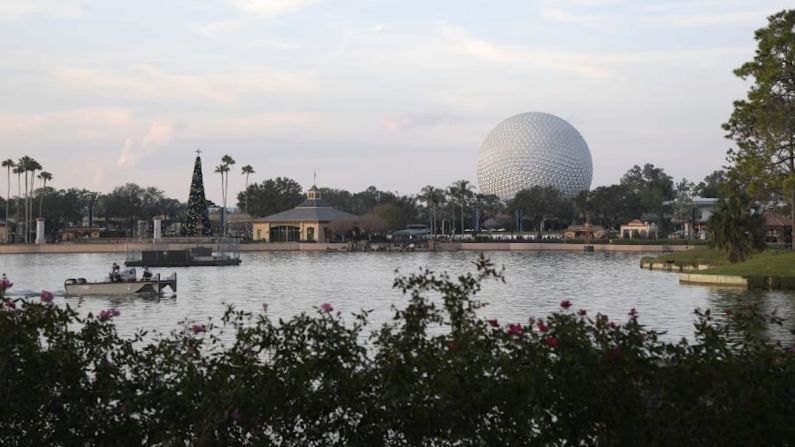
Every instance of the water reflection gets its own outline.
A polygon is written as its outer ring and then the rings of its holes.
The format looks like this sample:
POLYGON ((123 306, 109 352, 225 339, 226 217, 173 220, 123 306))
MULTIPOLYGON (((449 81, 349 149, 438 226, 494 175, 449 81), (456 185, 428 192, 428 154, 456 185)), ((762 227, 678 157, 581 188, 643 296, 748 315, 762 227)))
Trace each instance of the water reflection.
MULTIPOLYGON (((404 274, 418 271, 420 267, 457 274, 473 270, 477 254, 469 252, 422 253, 351 253, 259 252, 242 254, 243 264, 237 267, 153 269, 165 276, 176 270, 179 278, 178 296, 151 299, 128 297, 56 298, 56 303, 68 303, 84 314, 115 306, 122 313, 116 320, 120 333, 130 335, 139 329, 169 331, 178 327, 181 320, 205 321, 209 317, 218 320, 229 304, 250 312, 260 312, 263 304, 267 304, 272 318, 287 318, 302 312, 313 312, 313 308, 327 301, 346 314, 363 309, 372 309, 373 329, 392 318, 391 305, 402 306, 406 298, 391 288, 397 269, 404 274)), ((680 285, 676 274, 639 269, 640 254, 564 252, 492 252, 487 255, 498 265, 504 265, 507 284, 486 283, 479 299, 491 303, 480 312, 485 318, 496 318, 503 322, 519 322, 557 310, 562 299, 570 299, 574 304, 573 311, 583 307, 591 313, 602 312, 619 321, 627 320, 629 308, 638 308, 642 322, 652 328, 666 330, 669 338, 692 337, 693 309, 710 307, 722 311, 750 303, 769 311, 777 308, 780 316, 787 318, 786 328, 771 328, 771 336, 786 336, 795 316, 795 294, 788 292, 739 290, 680 285)), ((15 283, 14 294, 37 294, 41 289, 63 292, 63 280, 70 277, 102 278, 113 261, 119 261, 121 256, 112 254, 7 255, 0 257, 2 268, 15 283)))
POLYGON ((709 304, 715 315, 716 319, 725 321, 727 314, 738 315, 744 315, 755 314, 767 320, 773 315, 781 320, 781 324, 764 324, 764 336, 771 340, 779 340, 790 345, 795 339, 795 298, 792 292, 780 291, 770 291, 720 288, 722 289, 714 289, 709 304))

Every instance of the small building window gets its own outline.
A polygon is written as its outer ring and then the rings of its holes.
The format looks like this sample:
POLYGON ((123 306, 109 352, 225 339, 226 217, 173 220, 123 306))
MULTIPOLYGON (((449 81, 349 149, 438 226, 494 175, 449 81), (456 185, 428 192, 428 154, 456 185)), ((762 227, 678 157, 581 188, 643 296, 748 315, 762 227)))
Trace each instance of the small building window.
POLYGON ((270 237, 270 241, 275 242, 289 242, 298 241, 300 237, 300 229, 298 226, 286 225, 281 226, 271 227, 270 237))

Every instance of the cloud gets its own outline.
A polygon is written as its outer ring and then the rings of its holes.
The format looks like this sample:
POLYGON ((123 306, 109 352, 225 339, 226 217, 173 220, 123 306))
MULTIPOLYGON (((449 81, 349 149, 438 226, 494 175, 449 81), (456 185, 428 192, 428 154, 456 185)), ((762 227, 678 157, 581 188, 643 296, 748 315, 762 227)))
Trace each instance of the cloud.
POLYGON ((386 25, 382 23, 378 23, 370 27, 370 31, 377 33, 379 33, 385 30, 386 29, 386 25))
POLYGON ((440 34, 456 52, 488 61, 503 64, 519 64, 531 68, 542 68, 565 72, 587 78, 601 79, 612 78, 617 75, 609 69, 591 60, 587 54, 559 51, 525 48, 498 44, 470 37, 463 29, 442 22, 438 28, 440 34))
POLYGON ((160 148, 170 143, 173 137, 175 128, 171 122, 160 119, 152 121, 149 125, 147 130, 139 145, 135 144, 133 139, 128 137, 125 141, 124 145, 117 160, 117 166, 121 168, 131 168, 135 166, 140 159, 148 156, 160 148))
POLYGON ((231 68, 221 73, 200 75, 168 72, 152 65, 141 65, 119 72, 80 67, 63 69, 54 74, 53 81, 71 88, 83 89, 92 94, 99 94, 117 99, 121 98, 162 102, 178 100, 183 101, 203 100, 217 102, 230 102, 251 94, 268 92, 305 91, 312 88, 313 82, 309 77, 301 73, 271 70, 266 68, 236 69, 231 68))
POLYGON ((2 0, 0 3, 0 21, 7 20, 14 20, 31 15, 36 15, 65 18, 77 18, 84 15, 84 10, 85 0, 2 0))
POLYGON ((170 122, 163 120, 155 120, 150 126, 147 133, 143 139, 142 143, 144 147, 155 147, 167 144, 171 141, 174 131, 174 127, 170 122))
POLYGON ((405 114, 389 114, 382 119, 382 126, 391 131, 422 127, 433 127, 452 123, 461 119, 447 115, 427 113, 407 113, 405 114))
POLYGON ((569 23, 581 25, 596 25, 604 23, 607 19, 607 16, 596 14, 580 14, 574 13, 558 8, 542 8, 541 14, 543 18, 551 21, 563 23, 569 23))
POLYGON ((118 107, 83 107, 54 112, 38 113, 24 113, 0 114, 0 130, 5 134, 18 133, 22 134, 45 131, 49 133, 66 131, 80 138, 87 139, 96 139, 105 137, 119 131, 125 131, 133 125, 134 120, 130 109, 118 107))
POLYGON ((308 8, 318 3, 323 0, 231 0, 231 4, 235 7, 245 12, 267 17, 274 17, 308 8))
POLYGON ((738 11, 726 13, 712 13, 671 15, 648 18, 650 22, 663 25, 669 25, 679 27, 727 26, 761 26, 765 24, 767 16, 771 14, 771 10, 755 10, 751 11, 738 11))
POLYGON ((295 130, 309 124, 317 124, 322 122, 322 118, 313 113, 305 112, 272 112, 246 116, 230 117, 216 119, 202 125, 200 132, 235 134, 261 134, 264 132, 270 133, 274 131, 294 134, 295 130))
POLYGON ((136 158, 134 152, 132 138, 127 138, 122 149, 117 162, 117 166, 121 168, 131 168, 135 166, 136 162, 136 158))

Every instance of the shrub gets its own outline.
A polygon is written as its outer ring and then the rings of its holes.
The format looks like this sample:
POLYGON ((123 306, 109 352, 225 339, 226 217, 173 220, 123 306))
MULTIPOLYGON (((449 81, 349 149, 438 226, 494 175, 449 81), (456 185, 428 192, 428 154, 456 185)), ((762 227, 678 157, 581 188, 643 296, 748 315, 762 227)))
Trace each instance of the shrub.
POLYGON ((230 307, 219 323, 188 324, 168 335, 140 333, 129 339, 119 337, 112 322, 117 311, 82 317, 70 307, 19 299, 0 311, 0 440, 1 445, 412 445, 791 445, 795 432, 795 354, 759 335, 766 322, 755 316, 736 316, 720 325, 708 311, 698 311, 693 341, 668 342, 641 324, 634 308, 621 321, 575 309, 569 300, 561 301, 561 310, 544 318, 521 316, 510 322, 478 319, 476 313, 484 304, 475 299, 484 280, 504 281, 501 272, 481 256, 475 273, 452 277, 426 270, 396 279, 394 285, 409 298, 406 307, 394 309, 394 320, 368 335, 368 312, 356 313, 349 323, 327 302, 313 315, 302 314, 274 324, 265 314, 254 315, 230 307), (221 335, 233 330, 234 342, 222 344, 221 335))

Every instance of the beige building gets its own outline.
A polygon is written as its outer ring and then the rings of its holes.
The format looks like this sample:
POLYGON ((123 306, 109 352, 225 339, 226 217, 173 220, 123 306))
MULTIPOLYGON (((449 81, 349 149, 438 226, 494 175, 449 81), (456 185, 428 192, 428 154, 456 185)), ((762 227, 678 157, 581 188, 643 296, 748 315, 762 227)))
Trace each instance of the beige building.
POLYGON ((563 233, 565 239, 601 239, 607 237, 607 233, 602 225, 593 225, 589 223, 581 225, 570 225, 563 233))
POLYGON ((252 233, 253 239, 271 242, 290 242, 297 241, 320 242, 330 242, 335 232, 344 231, 353 227, 358 216, 333 208, 326 202, 322 200, 321 194, 315 185, 307 191, 307 199, 296 207, 290 210, 254 220, 252 226, 252 233))
POLYGON ((89 228, 87 227, 74 227, 72 228, 66 228, 62 230, 61 237, 61 241, 70 241, 88 239, 96 239, 100 238, 101 229, 96 227, 89 228))
POLYGON ((6 221, 2 220, 0 220, 0 243, 4 243, 8 242, 9 226, 6 221))
POLYGON ((644 222, 638 219, 635 219, 628 223, 620 226, 620 230, 621 238, 630 239, 651 239, 657 237, 657 231, 656 224, 652 223, 644 222))

